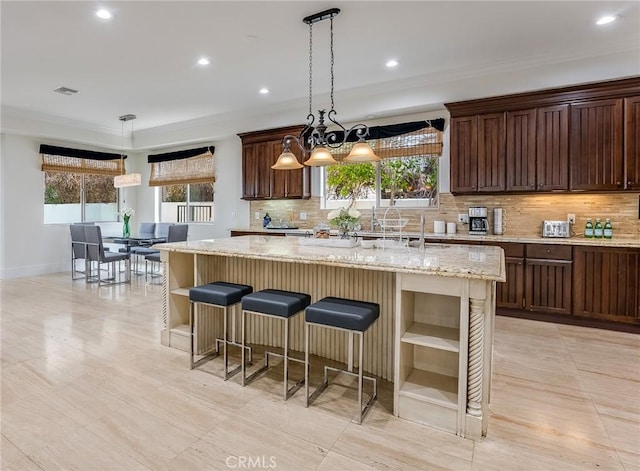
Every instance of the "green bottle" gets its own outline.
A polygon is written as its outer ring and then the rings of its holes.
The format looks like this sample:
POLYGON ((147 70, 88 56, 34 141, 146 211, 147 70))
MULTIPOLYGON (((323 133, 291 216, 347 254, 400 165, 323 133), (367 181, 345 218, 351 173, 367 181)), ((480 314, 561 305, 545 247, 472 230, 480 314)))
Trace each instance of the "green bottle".
POLYGON ((602 226, 600 218, 596 218, 596 223, 594 227, 594 237, 597 238, 602 238, 603 236, 603 226, 602 226))
POLYGON ((584 234, 585 238, 593 238, 594 234, 594 230, 591 218, 588 218, 587 221, 585 228, 584 234))
POLYGON ((609 218, 607 218, 604 227, 603 234, 604 238, 609 239, 611 239, 613 230, 612 225, 609 218))

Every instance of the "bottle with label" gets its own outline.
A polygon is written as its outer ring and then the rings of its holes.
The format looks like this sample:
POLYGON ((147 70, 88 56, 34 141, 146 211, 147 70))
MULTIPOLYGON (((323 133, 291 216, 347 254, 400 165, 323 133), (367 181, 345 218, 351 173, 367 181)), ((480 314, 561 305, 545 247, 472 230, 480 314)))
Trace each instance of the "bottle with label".
POLYGON ((266 228, 271 222, 271 218, 268 213, 267 212, 263 219, 263 228, 266 228))
POLYGON ((613 230, 611 222, 609 218, 606 218, 606 221, 604 226, 603 233, 604 238, 609 239, 611 239, 613 230))
POLYGON ((603 226, 602 226, 600 218, 596 218, 596 223, 594 227, 594 237, 597 238, 602 238, 603 236, 603 226))
POLYGON ((588 218, 587 221, 585 228, 584 234, 585 238, 593 238, 594 234, 594 230, 591 218, 588 218))

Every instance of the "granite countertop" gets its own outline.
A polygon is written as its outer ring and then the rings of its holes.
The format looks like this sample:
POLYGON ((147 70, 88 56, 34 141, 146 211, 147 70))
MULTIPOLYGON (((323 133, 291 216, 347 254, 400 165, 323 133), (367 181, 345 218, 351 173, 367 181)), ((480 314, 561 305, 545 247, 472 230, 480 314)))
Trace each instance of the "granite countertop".
MULTIPOLYGON (((530 243, 545 244, 578 245, 610 247, 623 247, 640 248, 640 236, 628 235, 614 235, 614 239, 589 239, 579 235, 568 238, 547 238, 531 236, 496 235, 471 235, 467 233, 462 232, 451 235, 449 234, 443 234, 425 233, 425 241, 435 240, 439 241, 474 241, 530 243)), ((304 235, 313 233, 313 229, 263 229, 241 228, 233 228, 232 231, 245 232, 249 232, 257 234, 267 234, 282 233, 292 235, 304 235)), ((384 234, 380 232, 359 231, 358 234, 362 236, 383 238, 384 234)), ((420 234, 412 232, 403 232, 401 236, 419 240, 420 234)), ((337 234, 337 231, 332 231, 332 234, 337 234)), ((387 237, 393 237, 393 235, 387 234, 387 237)))
POLYGON ((497 281, 505 281, 505 267, 504 252, 500 247, 462 245, 430 244, 423 248, 406 247, 393 249, 371 249, 358 246, 347 248, 331 246, 311 246, 299 244, 300 238, 286 237, 268 237, 259 235, 159 244, 153 247, 163 251, 187 253, 230 256, 244 258, 338 266, 350 268, 362 268, 385 271, 431 275, 448 277, 497 281))

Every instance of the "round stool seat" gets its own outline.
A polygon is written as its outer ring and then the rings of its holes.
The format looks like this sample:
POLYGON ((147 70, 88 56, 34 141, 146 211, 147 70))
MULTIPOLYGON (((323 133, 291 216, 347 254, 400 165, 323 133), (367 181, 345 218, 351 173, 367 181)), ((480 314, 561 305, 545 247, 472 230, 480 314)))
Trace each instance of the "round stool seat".
POLYGON ((307 322, 350 330, 362 332, 366 331, 373 322, 379 317, 380 309, 379 304, 340 298, 330 297, 326 297, 309 306, 306 311, 305 318, 307 322))
POLYGON ((223 282, 216 282, 190 288, 189 293, 190 301, 200 303, 204 303, 221 306, 229 306, 240 302, 243 296, 250 294, 253 290, 252 286, 223 282))
POLYGON ((272 289, 265 289, 245 296, 242 300, 242 309, 245 310, 281 317, 288 318, 310 306, 311 298, 308 294, 272 289))

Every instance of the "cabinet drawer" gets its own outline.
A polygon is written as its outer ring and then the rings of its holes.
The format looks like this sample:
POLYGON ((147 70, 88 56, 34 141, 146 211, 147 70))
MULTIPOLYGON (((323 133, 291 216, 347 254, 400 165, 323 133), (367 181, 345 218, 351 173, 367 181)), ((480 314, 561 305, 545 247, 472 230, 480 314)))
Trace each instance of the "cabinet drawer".
POLYGON ((526 257, 529 258, 561 260, 572 260, 572 247, 568 245, 538 244, 528 244, 526 248, 526 257))
POLYGON ((504 249, 505 257, 512 257, 523 258, 525 255, 525 244, 521 243, 500 243, 495 245, 497 245, 504 249))

